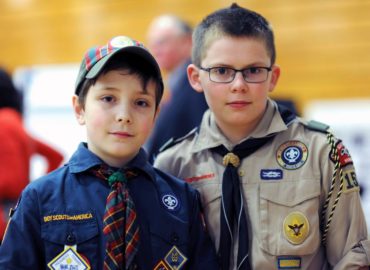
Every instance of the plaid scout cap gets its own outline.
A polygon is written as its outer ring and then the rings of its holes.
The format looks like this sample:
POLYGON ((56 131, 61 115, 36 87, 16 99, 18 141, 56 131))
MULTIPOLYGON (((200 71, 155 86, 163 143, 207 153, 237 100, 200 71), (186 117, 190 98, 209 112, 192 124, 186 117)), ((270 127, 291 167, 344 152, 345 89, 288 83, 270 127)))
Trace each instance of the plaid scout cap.
POLYGON ((119 52, 123 52, 137 55, 148 62, 152 66, 155 71, 160 82, 163 94, 163 83, 159 66, 154 58, 149 51, 145 48, 143 44, 137 41, 125 36, 118 36, 111 39, 106 45, 90 48, 86 53, 82 61, 76 82, 75 87, 75 94, 78 95, 82 84, 85 79, 92 79, 99 75, 100 72, 111 58, 119 52))

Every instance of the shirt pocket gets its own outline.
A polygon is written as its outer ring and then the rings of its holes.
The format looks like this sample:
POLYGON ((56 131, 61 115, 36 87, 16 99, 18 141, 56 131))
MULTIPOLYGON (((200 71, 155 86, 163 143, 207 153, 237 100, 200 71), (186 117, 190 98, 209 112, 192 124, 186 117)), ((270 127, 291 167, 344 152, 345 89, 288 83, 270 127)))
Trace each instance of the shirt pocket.
POLYGON ((190 229, 187 223, 182 222, 174 219, 161 222, 152 222, 149 226, 151 245, 154 261, 164 260, 166 256, 170 255, 172 248, 176 247, 177 251, 182 254, 178 256, 182 256, 187 259, 188 259, 189 234, 190 229))
POLYGON ((260 187, 260 219, 257 230, 260 236, 260 247, 271 255, 305 255, 312 254, 320 245, 319 199, 320 193, 320 180, 308 180, 291 181, 272 183, 262 183, 260 187))
MULTIPOLYGON (((46 264, 47 264, 54 259, 64 250, 65 246, 76 246, 78 255, 79 253, 90 265, 94 270, 94 265, 98 261, 99 253, 99 234, 98 225, 94 217, 90 219, 81 221, 62 220, 56 221, 52 221, 42 224, 41 229, 41 236, 44 241, 45 255, 46 264)), ((60 215, 64 217, 68 215, 60 215)), ((78 215, 72 215, 77 217, 78 215)))

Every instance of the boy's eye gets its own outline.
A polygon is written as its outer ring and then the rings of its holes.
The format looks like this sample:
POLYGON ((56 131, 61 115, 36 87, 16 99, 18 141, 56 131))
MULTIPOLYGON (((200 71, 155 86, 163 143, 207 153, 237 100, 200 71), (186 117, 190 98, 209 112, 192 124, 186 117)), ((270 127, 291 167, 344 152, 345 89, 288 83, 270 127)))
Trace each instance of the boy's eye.
POLYGON ((111 102, 115 99, 111 96, 105 96, 101 98, 102 101, 107 102, 111 102))
POLYGON ((229 69, 230 68, 221 67, 217 67, 212 69, 215 74, 222 75, 228 74, 230 72, 229 69))
POLYGON ((248 68, 247 71, 248 73, 253 74, 257 74, 261 72, 261 68, 257 67, 250 67, 252 68, 248 68))
POLYGON ((141 107, 148 107, 149 105, 149 103, 147 101, 143 100, 139 100, 135 102, 137 103, 136 104, 141 107))

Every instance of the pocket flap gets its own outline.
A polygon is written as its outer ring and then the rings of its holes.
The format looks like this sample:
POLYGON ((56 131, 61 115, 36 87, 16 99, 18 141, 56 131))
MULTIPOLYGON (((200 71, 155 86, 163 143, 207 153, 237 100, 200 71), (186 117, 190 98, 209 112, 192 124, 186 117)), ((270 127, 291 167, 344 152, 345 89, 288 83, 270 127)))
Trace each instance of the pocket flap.
POLYGON ((320 180, 299 180, 299 183, 295 182, 268 182, 261 183, 261 187, 260 196, 264 199, 273 202, 277 204, 283 205, 291 207, 300 203, 306 200, 316 197, 320 195, 320 180))
POLYGON ((97 223, 95 219, 93 219, 83 222, 53 222, 42 224, 41 229, 41 237, 45 240, 55 243, 63 245, 70 245, 79 244, 95 237, 99 234, 97 223))
POLYGON ((152 222, 149 226, 150 233, 154 236, 155 236, 165 242, 172 245, 182 245, 187 243, 188 241, 188 235, 187 233, 189 229, 189 227, 186 223, 169 221, 164 223, 158 222, 152 222), (167 224, 164 227, 163 224, 167 224))

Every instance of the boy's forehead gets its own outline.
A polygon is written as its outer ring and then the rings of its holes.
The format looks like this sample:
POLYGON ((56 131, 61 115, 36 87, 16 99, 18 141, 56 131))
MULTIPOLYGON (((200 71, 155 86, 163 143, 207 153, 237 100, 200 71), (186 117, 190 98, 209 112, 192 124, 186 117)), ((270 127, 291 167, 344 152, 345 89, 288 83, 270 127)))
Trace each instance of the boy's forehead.
POLYGON ((154 79, 149 79, 145 86, 141 76, 137 73, 133 73, 127 68, 119 68, 111 70, 99 75, 97 78, 95 85, 97 89, 114 90, 116 91, 123 90, 123 91, 132 90, 138 93, 149 93, 155 96, 156 82, 154 79))
POLYGON ((201 64, 207 63, 208 64, 231 64, 234 62, 238 63, 253 64, 253 63, 258 64, 258 63, 263 64, 267 61, 269 61, 271 56, 269 54, 266 43, 263 39, 254 37, 239 37, 225 36, 214 37, 208 39, 205 43, 204 50, 202 56, 201 64))

